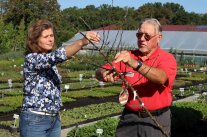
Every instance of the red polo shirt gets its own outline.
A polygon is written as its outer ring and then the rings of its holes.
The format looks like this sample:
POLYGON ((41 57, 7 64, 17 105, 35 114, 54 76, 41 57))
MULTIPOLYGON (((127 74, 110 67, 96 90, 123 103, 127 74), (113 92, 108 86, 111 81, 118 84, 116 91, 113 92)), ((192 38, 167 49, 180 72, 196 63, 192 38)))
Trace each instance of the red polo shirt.
MULTIPOLYGON (((147 59, 143 60, 142 59, 138 50, 130 51, 130 56, 137 60, 140 60, 145 64, 152 67, 162 69, 166 73, 168 77, 168 81, 164 84, 166 85, 161 85, 154 83, 150 81, 138 72, 127 66, 122 62, 114 63, 115 62, 112 63, 116 68, 119 72, 132 72, 132 75, 123 76, 128 82, 136 91, 142 101, 147 109, 150 110, 156 110, 165 107, 170 106, 172 103, 172 88, 173 84, 176 74, 176 61, 174 57, 169 53, 159 48, 151 55, 147 59)), ((129 98, 127 104, 124 106, 127 108, 134 111, 143 110, 143 109, 140 105, 139 101, 137 99, 133 100, 134 95, 133 92, 128 89, 129 93, 129 98)), ((109 69, 112 67, 108 64, 106 64, 102 67, 109 69)), ((123 85, 124 87, 124 82, 123 85)))

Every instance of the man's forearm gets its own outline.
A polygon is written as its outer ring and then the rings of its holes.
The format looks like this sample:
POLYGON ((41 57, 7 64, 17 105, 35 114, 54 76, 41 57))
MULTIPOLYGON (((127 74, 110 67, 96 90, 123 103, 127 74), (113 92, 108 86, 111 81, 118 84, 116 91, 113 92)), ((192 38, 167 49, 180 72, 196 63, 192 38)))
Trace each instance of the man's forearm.
POLYGON ((146 77, 146 78, 155 83, 163 85, 167 81, 168 77, 164 71, 158 68, 151 67, 147 65, 143 64, 142 66, 138 71, 138 72, 146 77))

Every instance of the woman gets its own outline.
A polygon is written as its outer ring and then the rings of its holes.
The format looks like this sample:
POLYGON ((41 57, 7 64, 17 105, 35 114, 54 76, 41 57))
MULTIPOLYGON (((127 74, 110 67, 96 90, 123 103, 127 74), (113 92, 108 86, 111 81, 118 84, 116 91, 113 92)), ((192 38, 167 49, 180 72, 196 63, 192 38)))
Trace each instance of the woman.
POLYGON ((61 129, 61 124, 59 114, 60 107, 62 106, 60 85, 61 81, 61 77, 58 72, 56 65, 57 64, 65 61, 78 52, 81 48, 89 43, 89 40, 96 43, 100 42, 100 36, 95 32, 87 32, 85 36, 81 39, 76 41, 72 44, 64 47, 61 47, 53 51, 55 47, 54 27, 53 27, 52 23, 46 20, 40 20, 29 28, 27 37, 26 42, 26 52, 24 66, 24 86, 23 90, 24 92, 23 97, 23 101, 22 110, 20 118, 20 137, 60 137, 61 129))

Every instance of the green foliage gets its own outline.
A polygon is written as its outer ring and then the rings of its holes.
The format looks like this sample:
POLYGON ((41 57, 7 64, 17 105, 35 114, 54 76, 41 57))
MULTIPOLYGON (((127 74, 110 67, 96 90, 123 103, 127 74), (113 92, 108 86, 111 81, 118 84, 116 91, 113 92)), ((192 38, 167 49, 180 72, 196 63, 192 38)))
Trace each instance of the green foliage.
POLYGON ((68 103, 76 101, 76 100, 71 98, 65 97, 63 95, 62 100, 63 103, 68 103))
POLYGON ((0 42, 0 54, 3 53, 10 51, 11 51, 12 48, 13 50, 13 45, 15 44, 15 40, 14 37, 15 39, 16 30, 14 29, 12 24, 10 23, 6 25, 6 23, 5 25, 1 19, 0 22, 0 35, 1 33, 0 42))
MULTIPOLYGON (((78 80, 77 79, 79 80, 79 74, 83 74, 83 79, 86 78, 91 78, 93 73, 94 74, 95 74, 94 70, 90 70, 84 71, 85 70, 77 71, 73 71, 68 68, 68 64, 63 63, 61 64, 60 65, 59 70, 60 70, 59 72, 65 77, 66 83, 67 81, 67 79, 71 78, 69 79, 74 79, 78 80)), ((73 64, 76 65, 76 63, 73 64)))
POLYGON ((21 96, 23 94, 22 90, 15 90, 14 92, 14 90, 10 92, 11 91, 5 90, 0 90, 0 95, 3 94, 5 95, 3 96, 21 96))
POLYGON ((26 38, 24 22, 23 20, 21 21, 19 26, 16 28, 13 27, 15 26, 11 23, 5 24, 1 19, 0 22, 0 35, 1 33, 0 41, 0 45, 1 51, 0 49, 0 54, 9 52, 14 51, 23 51, 24 48, 25 36, 26 38))
POLYGON ((207 104, 207 95, 202 94, 202 95, 198 97, 197 102, 204 104, 207 104))
POLYGON ((20 25, 21 24, 21 20, 24 20, 24 23, 26 27, 26 29, 29 24, 31 24, 29 23, 38 19, 48 19, 54 22, 55 24, 60 21, 60 7, 57 2, 57 0, 49 0, 45 1, 41 0, 30 1, 24 0, 17 0, 13 1, 10 1, 8 2, 8 6, 6 11, 4 17, 5 22, 10 23, 11 21, 13 25, 14 24, 15 27, 20 25))
MULTIPOLYGON (((88 5, 84 8, 80 8, 74 7, 67 8, 61 11, 57 0, 49 0, 45 1, 41 0, 30 1, 24 0, 15 0, 11 1, 1 1, 1 9, 0 32, 1 36, 0 41, 0 54, 11 51, 24 51, 24 43, 26 35, 26 31, 31 24, 36 21, 40 19, 48 19, 53 23, 56 28, 57 36, 57 45, 60 46, 75 34, 80 31, 92 30, 110 25, 115 25, 115 29, 122 29, 133 30, 137 28, 137 23, 141 21, 143 18, 152 17, 156 18, 163 24, 184 24, 203 25, 207 24, 206 14, 202 14, 190 13, 186 12, 182 5, 177 4, 168 2, 163 4, 159 2, 151 3, 147 3, 136 9, 132 7, 128 7, 122 8, 104 4, 97 7, 93 5, 88 5)), ((72 68, 79 70, 79 66, 78 68, 72 68)), ((88 69, 90 67, 84 66, 88 69)))
POLYGON ((25 33, 26 28, 24 20, 22 19, 19 26, 18 25, 16 36, 15 34, 15 38, 14 51, 18 51, 16 50, 20 51, 24 51, 25 47, 26 31, 25 33))
POLYGON ((5 12, 3 17, 3 21, 7 24, 10 23, 14 27, 15 33, 10 32, 8 33, 14 34, 10 36, 12 37, 10 41, 14 40, 16 42, 14 43, 13 44, 14 48, 22 49, 22 47, 24 47, 25 38, 25 34, 28 27, 29 26, 34 22, 40 19, 47 19, 51 21, 54 25, 56 28, 57 35, 60 39, 57 39, 57 44, 61 46, 61 43, 64 39, 60 36, 64 34, 64 36, 69 36, 70 33, 65 32, 63 26, 62 22, 62 17, 60 13, 60 6, 57 1, 58 0, 49 0, 45 1, 41 0, 30 1, 24 0, 16 0, 14 1, 8 1, 8 3, 6 7, 5 8, 5 12))
POLYGON ((192 95, 193 95, 195 90, 185 89, 183 95, 181 95, 181 93, 179 89, 174 89, 173 92, 174 95, 182 96, 186 97, 192 95))
POLYGON ((94 56, 88 55, 76 55, 76 57, 71 59, 68 61, 60 65, 63 68, 65 68, 71 71, 76 71, 95 70, 103 65, 106 62, 102 59, 104 58, 100 55, 92 55, 94 56))
MULTIPOLYGON (((3 125, 3 126, 8 128, 9 127, 13 125, 14 121, 12 120, 10 121, 0 121, 0 126, 3 125)), ((17 127, 19 124, 19 120, 17 120, 17 127)))
MULTIPOLYGON (((0 82, 2 82, 2 84, 6 83, 5 85, 9 85, 7 84, 8 79, 12 79, 13 83, 14 81, 18 82, 20 83, 15 83, 13 86, 14 88, 15 86, 20 87, 18 86, 22 87, 22 83, 19 82, 21 82, 23 81, 23 78, 20 72, 21 70, 22 72, 22 66, 21 66, 23 63, 23 58, 11 59, 13 58, 9 58, 5 60, 0 60, 0 82)), ((9 57, 9 56, 5 56, 5 57, 9 57)), ((10 57, 14 57, 12 56, 10 56, 10 57)), ((0 88, 2 88, 1 86, 0 88)))
POLYGON ((21 63, 23 63, 23 59, 24 55, 22 54, 25 54, 21 51, 18 51, 14 52, 8 52, 0 54, 0 62, 2 60, 6 61, 4 60, 11 60, 16 59, 14 60, 18 59, 17 60, 21 59, 21 63))
POLYGON ((21 66, 23 63, 23 58, 18 58, 20 59, 12 59, 4 60, 0 60, 0 70, 6 70, 7 68, 7 71, 11 72, 12 71, 14 70, 8 70, 9 67, 14 68, 14 65, 16 65, 16 67, 23 67, 21 66))
MULTIPOLYGON (((189 130, 193 130, 193 127, 195 127, 197 122, 203 118, 202 116, 206 116, 204 117, 206 120, 207 112, 207 106, 200 103, 190 102, 180 102, 182 103, 178 103, 174 104, 171 108, 172 116, 172 132, 177 132, 179 131, 186 132, 189 130)), ((68 133, 68 136, 72 137, 73 136, 76 134, 77 137, 83 137, 81 136, 88 137, 98 137, 98 134, 96 134, 96 129, 100 128, 103 129, 103 134, 100 136, 107 137, 114 137, 116 127, 118 123, 119 119, 109 118, 107 118, 94 124, 89 126, 86 126, 82 128, 76 128, 72 130, 68 133)))
POLYGON ((106 102, 108 103, 94 104, 77 108, 74 108, 66 111, 62 111, 61 114, 61 118, 65 120, 62 121, 62 124, 63 126, 70 125, 77 123, 83 122, 84 121, 101 117, 109 115, 114 114, 120 113, 123 109, 123 108, 120 104, 113 102, 106 102))
POLYGON ((19 133, 11 133, 10 131, 2 129, 0 129, 0 137, 19 137, 19 133))
POLYGON ((119 86, 111 86, 113 87, 109 86, 111 87, 100 88, 96 87, 98 88, 92 88, 91 90, 85 89, 87 90, 82 90, 75 92, 66 92, 62 93, 63 96, 73 98, 77 98, 92 97, 104 97, 111 96, 119 94, 120 90, 121 92, 121 87, 119 86))
POLYGON ((0 105, 5 106, 13 107, 14 110, 20 107, 21 107, 22 103, 22 101, 23 97, 21 96, 11 96, 9 97, 5 97, 1 99, 2 101, 1 100, 0 105))
POLYGON ((180 102, 182 103, 178 103, 174 104, 171 108, 172 116, 172 129, 175 130, 186 130, 186 131, 194 127, 198 122, 200 120, 204 118, 205 119, 207 119, 207 108, 206 104, 191 102, 180 102))
MULTIPOLYGON (((0 113, 4 113, 13 111, 14 109, 14 107, 10 106, 0 106, 0 113)), ((0 101, 2 101, 1 98, 0 101)))
POLYGON ((82 127, 84 128, 79 128, 79 127, 72 130, 66 135, 70 137, 71 137, 75 135, 76 133, 76 137, 98 137, 98 134, 96 132, 97 129, 103 129, 103 135, 102 133, 101 137, 114 137, 114 134, 119 120, 114 118, 106 118, 106 119, 98 121, 96 124, 90 126, 82 127))
POLYGON ((203 73, 198 72, 184 73, 179 73, 178 71, 176 79, 178 80, 189 81, 195 82, 198 81, 202 82, 200 81, 205 81, 207 79, 207 75, 203 75, 203 73))

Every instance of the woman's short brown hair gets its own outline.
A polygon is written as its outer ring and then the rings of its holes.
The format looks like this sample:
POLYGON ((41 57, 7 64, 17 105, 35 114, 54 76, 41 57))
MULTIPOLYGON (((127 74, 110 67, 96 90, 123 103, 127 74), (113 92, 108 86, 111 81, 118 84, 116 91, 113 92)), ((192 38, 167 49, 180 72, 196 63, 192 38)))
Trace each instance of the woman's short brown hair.
MULTIPOLYGON (((38 21, 30 27, 29 27, 27 35, 26 44, 26 51, 25 53, 26 55, 30 53, 41 53, 41 51, 38 47, 38 42, 39 38, 44 30, 50 29, 50 27, 53 31, 54 34, 54 27, 52 23, 50 21, 46 20, 40 20, 38 21)), ((55 42, 54 41, 54 46, 53 50, 56 46, 55 42)))

